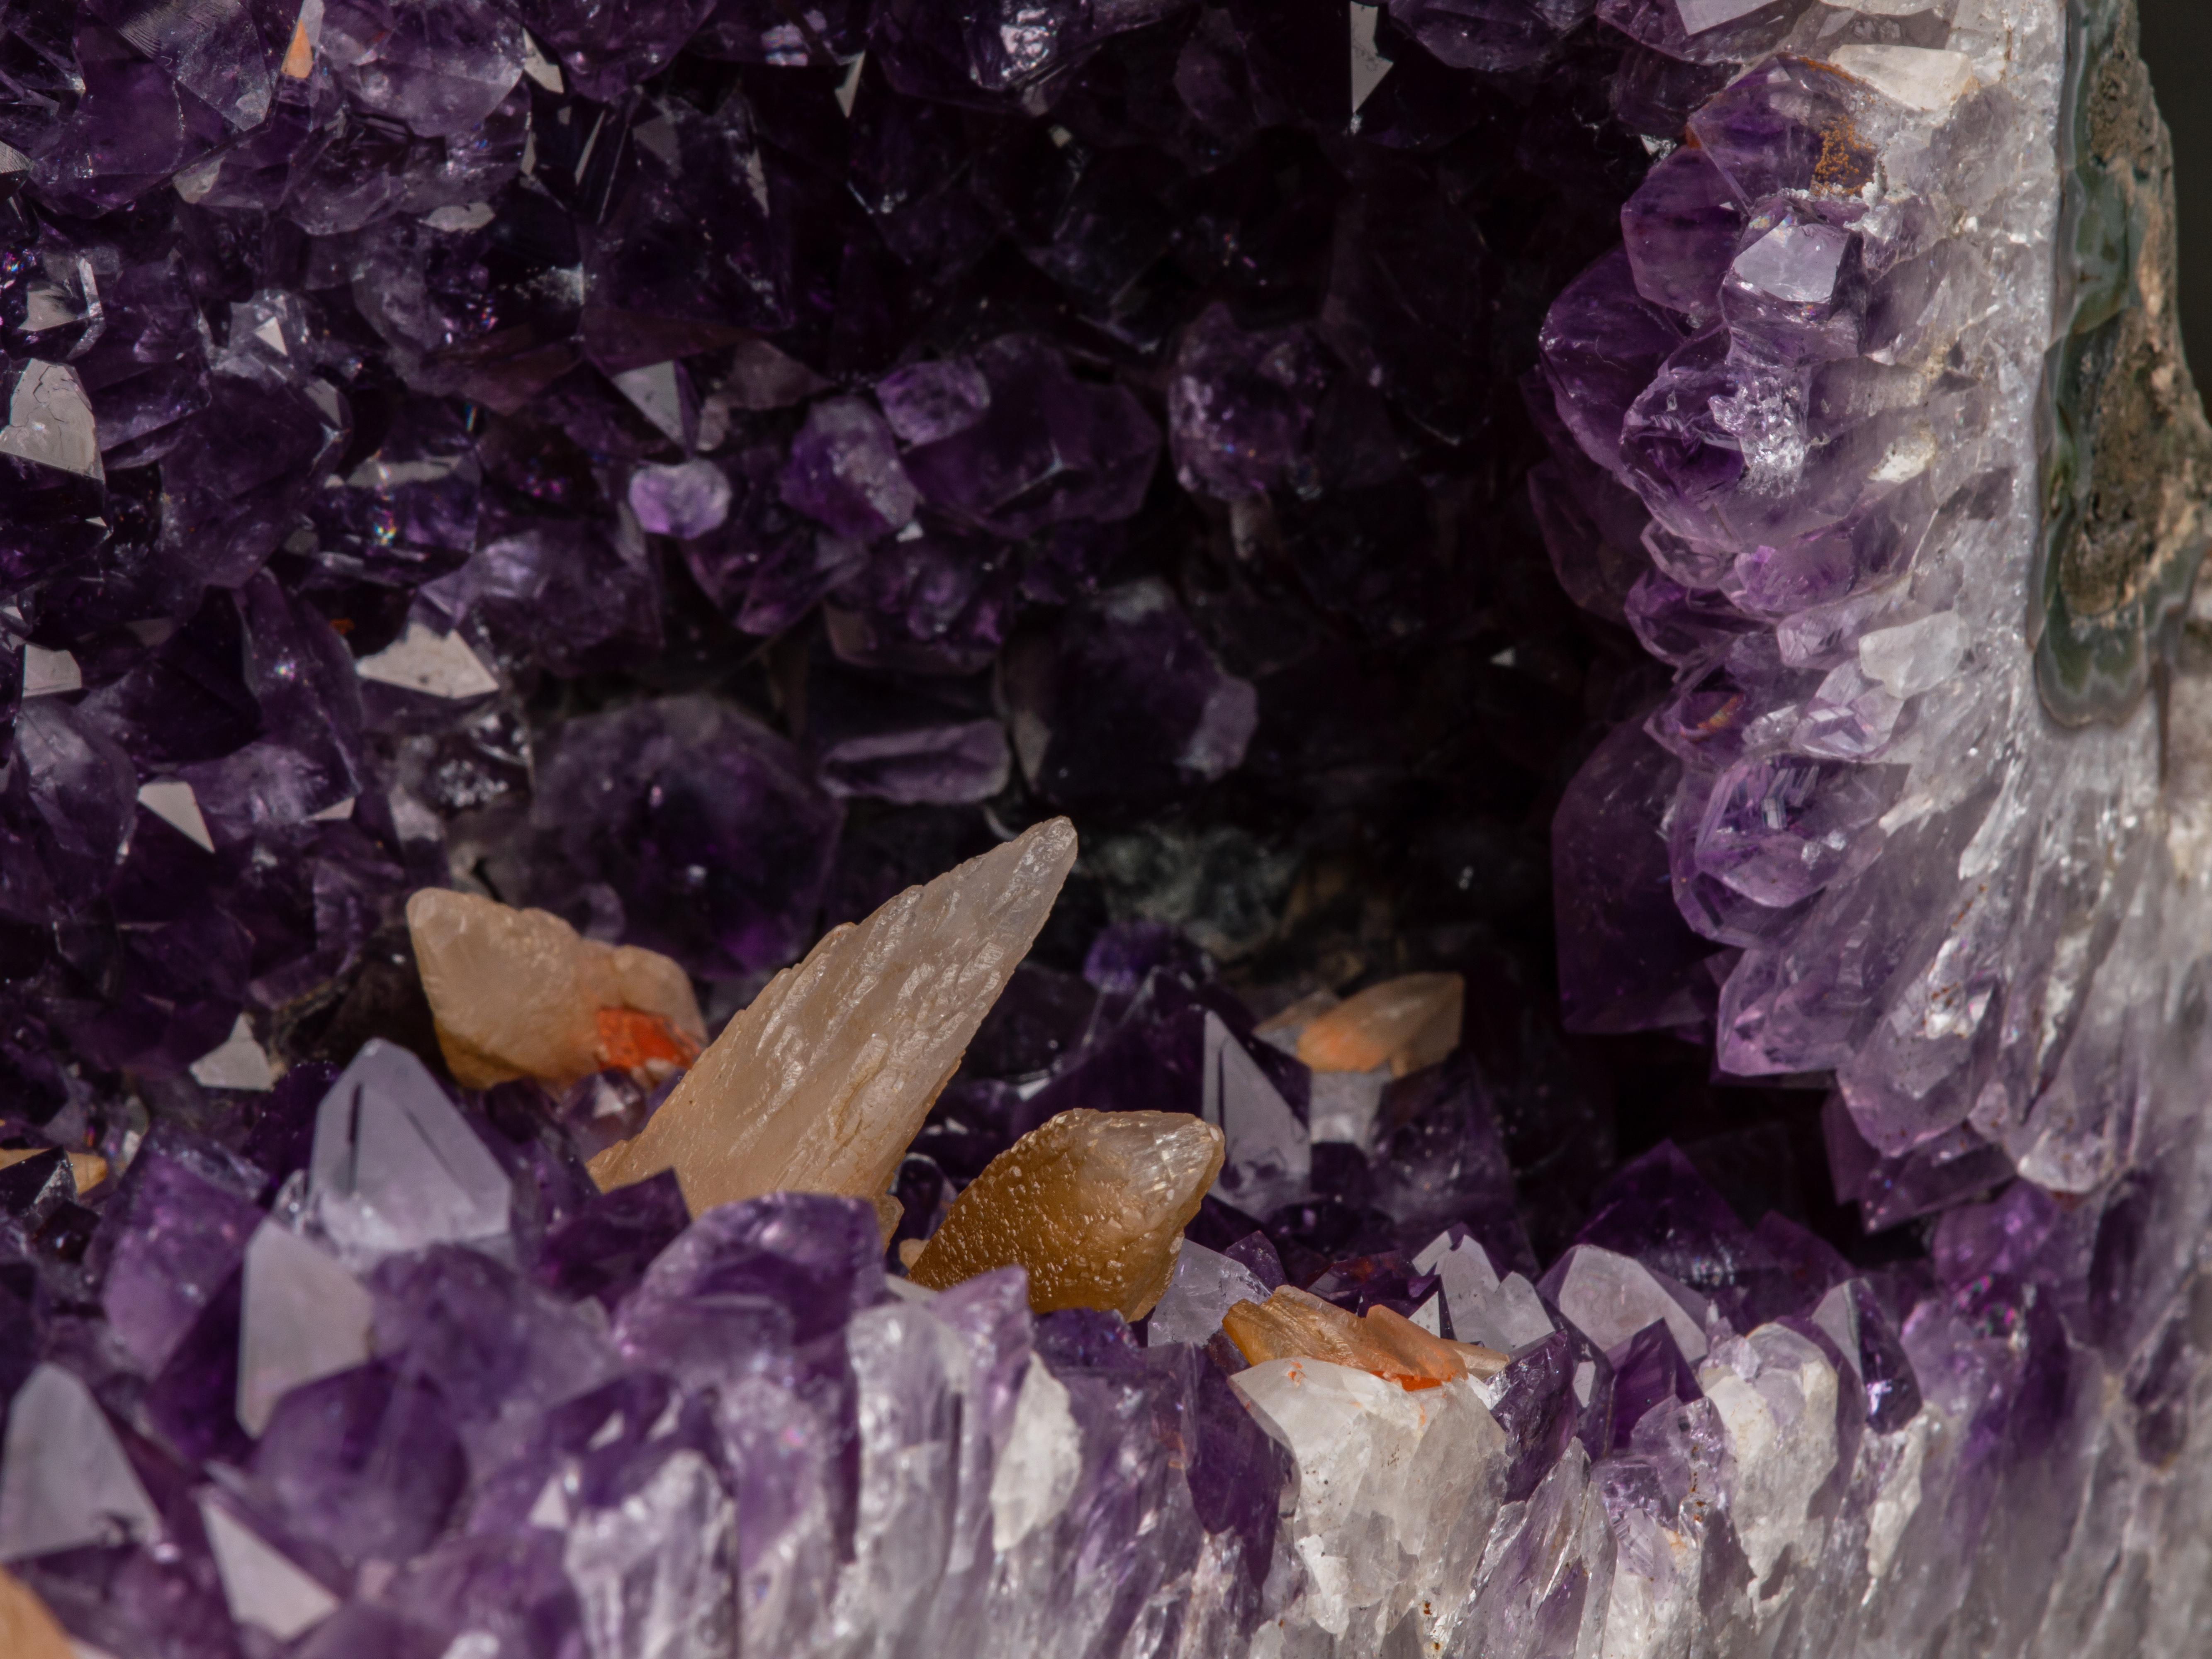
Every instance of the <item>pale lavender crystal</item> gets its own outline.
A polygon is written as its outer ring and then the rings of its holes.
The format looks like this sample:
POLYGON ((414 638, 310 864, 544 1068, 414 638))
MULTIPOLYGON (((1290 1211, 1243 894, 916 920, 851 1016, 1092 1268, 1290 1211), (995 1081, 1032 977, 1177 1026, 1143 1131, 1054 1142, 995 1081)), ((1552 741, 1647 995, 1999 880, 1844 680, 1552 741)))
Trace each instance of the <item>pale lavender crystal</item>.
POLYGON ((349 93, 368 110, 404 122, 415 131, 434 137, 473 127, 505 98, 521 74, 524 55, 523 29, 504 9, 484 0, 461 0, 433 5, 413 0, 331 0, 324 12, 321 46, 349 93))
POLYGON ((1683 338, 1682 326, 1639 294, 1627 252, 1618 250, 1596 262, 1563 292, 1547 314, 1539 342, 1543 369, 1557 398, 1559 416, 1587 453, 1613 471, 1624 474, 1621 449, 1623 423, 1630 410, 1683 338))
POLYGON ((1745 216, 1728 183, 1701 149, 1682 148, 1654 167, 1621 210, 1624 245, 1638 290, 1645 299, 1680 313, 1690 326, 1702 328, 1720 308, 1723 277, 1730 273, 1745 216))
POLYGON ((784 501, 823 522, 839 534, 863 542, 878 540, 911 521, 919 497, 900 460, 892 431, 882 416, 866 402, 857 398, 826 398, 813 404, 793 443, 781 483, 784 501))
POLYGON ((1600 19, 1632 39, 1678 58, 1703 63, 1742 62, 1759 56, 1778 46, 1811 0, 1598 0, 1596 10, 1600 19))
POLYGON ((514 1194, 507 1177, 438 1084, 413 1054, 380 1039, 367 1044, 318 1107, 308 1192, 320 1224, 347 1257, 369 1261, 446 1241, 490 1243, 507 1232, 514 1194))
POLYGON ((1800 753, 1836 760, 1861 761, 1878 759, 1893 742, 1905 703, 1880 682, 1869 679, 1855 661, 1835 667, 1820 683, 1790 738, 1790 746, 1800 753))
POLYGON ((913 447, 905 457, 906 471, 929 503, 994 535, 1017 538, 1055 524, 1083 520, 1113 520, 1128 518, 1139 507, 1159 452, 1159 430, 1127 389, 1077 381, 1060 354, 1035 337, 1012 334, 983 346, 974 359, 989 388, 990 403, 981 420, 951 435, 913 447))
POLYGON ((1311 465, 1307 453, 1315 405, 1328 383, 1328 368, 1318 344, 1304 329, 1290 328, 1248 332, 1237 327, 1226 307, 1217 304, 1203 313, 1184 332, 1170 372, 1169 438, 1178 479, 1186 489, 1227 500, 1253 496, 1290 481, 1302 463, 1311 465))
POLYGON ((1894 799, 1901 781, 1887 768, 1863 768, 1798 757, 1767 756, 1744 759, 1726 771, 1715 787, 1697 834, 1698 868, 1759 902, 1779 908, 1796 903, 1820 890, 1844 869, 1856 836, 1880 817, 1894 799))
POLYGON ((1867 289, 1858 239, 1846 225, 1833 223, 1790 204, 1762 211, 1752 222, 1722 285, 1721 299, 1730 328, 1741 338, 1750 338, 1788 360, 1802 362, 1850 358, 1859 354, 1867 289))
POLYGON ((885 416, 901 442, 909 446, 933 443, 965 431, 984 417, 991 401, 991 386, 981 368, 967 357, 920 362, 893 372, 877 383, 874 392, 885 416))
POLYGON ((102 1408, 82 1378, 57 1364, 39 1365, 9 1401, 3 1469, 0 1469, 0 1559, 14 1563, 60 1551, 125 1541, 150 1541, 162 1532, 161 1517, 102 1408))
POLYGON ((728 517, 732 495, 727 475, 712 461, 702 459, 670 465, 645 465, 632 475, 626 495, 642 527, 650 532, 690 539, 718 529, 728 517))

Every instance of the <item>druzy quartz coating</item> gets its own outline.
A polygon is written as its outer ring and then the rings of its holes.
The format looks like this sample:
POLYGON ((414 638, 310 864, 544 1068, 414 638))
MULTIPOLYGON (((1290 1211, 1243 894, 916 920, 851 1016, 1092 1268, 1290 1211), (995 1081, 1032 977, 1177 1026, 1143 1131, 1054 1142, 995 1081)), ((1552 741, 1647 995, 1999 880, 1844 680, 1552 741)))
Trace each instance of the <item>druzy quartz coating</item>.
POLYGON ((49 1659, 732 1659, 805 1653, 1662 1656, 2195 1654, 2208 1613, 2205 970, 2212 724, 2196 575, 2211 451, 2173 323, 2170 160, 2123 0, 834 1, 226 0, 0 5, 0 1650, 49 1659))

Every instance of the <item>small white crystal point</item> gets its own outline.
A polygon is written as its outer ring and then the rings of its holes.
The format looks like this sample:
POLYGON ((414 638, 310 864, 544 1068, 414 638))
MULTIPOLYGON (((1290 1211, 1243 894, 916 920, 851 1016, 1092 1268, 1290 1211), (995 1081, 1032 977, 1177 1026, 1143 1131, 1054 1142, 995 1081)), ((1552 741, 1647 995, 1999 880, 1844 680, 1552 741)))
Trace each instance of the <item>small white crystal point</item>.
POLYGON ((82 1379, 49 1362, 36 1368, 15 1395, 9 1409, 3 1455, 0 1455, 0 1561, 19 1561, 81 1547, 154 1540, 162 1530, 158 1512, 98 1402, 82 1379))
POLYGON ((1932 114, 1946 112, 1976 85, 1972 58, 1959 52, 1894 45, 1855 44, 1837 47, 1828 57, 1832 64, 1907 108, 1932 114))
POLYGON ((198 1504, 231 1615, 237 1622, 255 1626, 281 1641, 289 1641, 325 1619, 339 1605, 337 1596, 236 1517, 211 1492, 202 1492, 198 1504))
POLYGON ((371 1356, 372 1295, 343 1267, 307 1240, 270 1221, 257 1229, 245 1252, 240 1363, 235 1410, 241 1425, 258 1437, 283 1394, 301 1384, 363 1363, 371 1356))
POLYGON ((1611 1352, 1656 1321, 1664 1322, 1685 1358, 1693 1364, 1705 1358, 1708 1345, 1701 1326, 1647 1267, 1633 1259, 1595 1246, 1580 1244, 1573 1249, 1556 1300, 1562 1313, 1597 1346, 1611 1352))
POLYGON ((256 1092, 266 1092, 273 1087, 278 1075, 266 1052, 256 1039, 247 1017, 240 1012, 226 1041, 191 1065, 191 1075, 204 1087, 256 1092))
POLYGON ((1260 1214, 1304 1194, 1312 1172, 1310 1134, 1265 1073, 1218 1016, 1209 1011, 1205 1017, 1202 1061, 1201 1116, 1222 1131, 1226 1143, 1221 1186, 1225 1199, 1251 1213, 1260 1214))
POLYGON ((400 639, 382 651, 357 660, 355 672, 362 678, 447 700, 463 701, 497 691, 498 682, 459 633, 438 634, 419 622, 410 621, 400 639))
POLYGON ((179 781, 162 781, 143 784, 137 792, 137 802, 206 851, 214 851, 211 836, 190 783, 179 781))
POLYGON ((23 648, 21 697, 26 698, 75 692, 82 688, 82 671, 73 654, 66 649, 52 650, 27 643, 23 648))

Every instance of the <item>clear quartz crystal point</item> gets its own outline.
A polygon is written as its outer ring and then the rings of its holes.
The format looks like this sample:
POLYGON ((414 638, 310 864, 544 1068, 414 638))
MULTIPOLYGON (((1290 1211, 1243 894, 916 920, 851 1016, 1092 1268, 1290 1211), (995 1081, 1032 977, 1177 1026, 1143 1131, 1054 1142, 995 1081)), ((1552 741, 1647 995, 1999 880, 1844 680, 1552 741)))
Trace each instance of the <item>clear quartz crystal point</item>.
POLYGON ((333 1085, 318 1109, 309 1170, 309 1204, 320 1226, 347 1260, 367 1261, 441 1243, 489 1243, 507 1234, 514 1194, 508 1178, 431 1074, 411 1053, 381 1040, 371 1040, 333 1085))
POLYGON ((211 1492, 202 1492, 198 1506, 232 1617, 240 1624, 253 1626, 281 1641, 289 1641, 320 1622, 338 1607, 338 1597, 265 1540, 211 1492))
POLYGON ((860 924, 833 929, 797 967, 783 971, 718 1036, 642 1133, 592 1160, 593 1178, 608 1189, 673 1168, 692 1212, 776 1190, 824 1192, 872 1200, 885 1193, 904 1153, 981 1023, 1042 928, 1076 855, 1075 830, 1064 817, 1037 825, 1004 846, 896 897, 860 924))
POLYGON ((1185 1239, 1180 1249, 1168 1289, 1153 1309, 1146 1329, 1147 1344, 1182 1343, 1205 1345, 1221 1327, 1224 1316, 1237 1301, 1265 1302, 1269 1291, 1245 1264, 1185 1239))
POLYGON ((1221 1187, 1224 1198, 1251 1214, 1260 1214, 1304 1194, 1311 1174, 1312 1154, 1309 1133, 1269 1078, 1216 1013, 1206 1012, 1203 1036, 1201 1116, 1221 1130, 1226 1142, 1221 1187))

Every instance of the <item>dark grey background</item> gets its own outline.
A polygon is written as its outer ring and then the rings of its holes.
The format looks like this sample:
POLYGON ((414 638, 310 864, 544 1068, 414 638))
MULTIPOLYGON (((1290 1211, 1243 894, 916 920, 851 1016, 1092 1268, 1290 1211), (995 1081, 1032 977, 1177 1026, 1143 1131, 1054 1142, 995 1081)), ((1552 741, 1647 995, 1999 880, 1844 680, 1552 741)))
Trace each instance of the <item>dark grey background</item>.
POLYGON ((2180 305, 2185 343, 2199 387, 2212 387, 2212 0, 2141 0, 2142 50, 2175 144, 2179 222, 2180 305))

